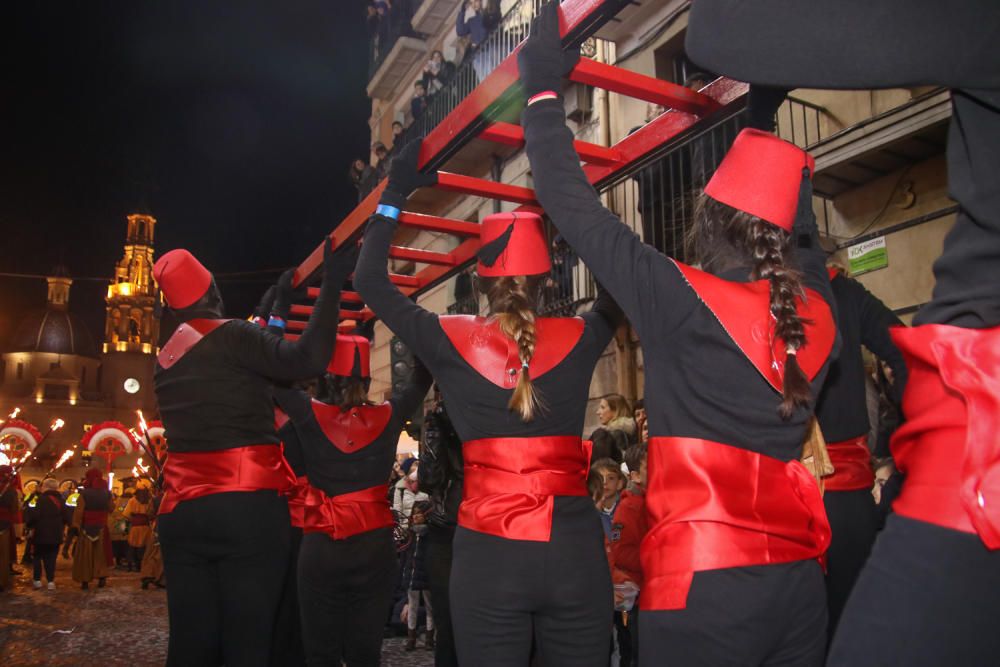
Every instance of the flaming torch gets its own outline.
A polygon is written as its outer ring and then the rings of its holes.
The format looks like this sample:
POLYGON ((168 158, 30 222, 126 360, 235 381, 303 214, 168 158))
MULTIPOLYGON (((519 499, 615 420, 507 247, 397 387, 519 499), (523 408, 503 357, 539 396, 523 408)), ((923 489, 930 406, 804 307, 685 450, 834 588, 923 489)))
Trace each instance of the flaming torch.
POLYGON ((162 466, 156 454, 149 437, 148 426, 141 410, 136 410, 139 421, 140 431, 143 437, 139 440, 139 444, 150 458, 158 476, 162 471, 162 466))
POLYGON ((53 467, 44 475, 46 476, 50 475, 61 467, 74 456, 75 450, 71 448, 65 451, 57 461, 53 467))
MULTIPOLYGON (((21 410, 21 407, 15 407, 13 411, 7 416, 7 419, 16 419, 21 410)), ((0 419, 0 424, 4 423, 7 420, 0 419)))

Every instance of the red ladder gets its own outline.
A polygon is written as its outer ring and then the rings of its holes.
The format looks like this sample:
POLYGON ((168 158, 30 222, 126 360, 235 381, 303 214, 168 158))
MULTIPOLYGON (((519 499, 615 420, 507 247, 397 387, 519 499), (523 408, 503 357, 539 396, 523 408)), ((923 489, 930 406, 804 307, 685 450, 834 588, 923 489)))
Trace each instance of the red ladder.
MULTIPOLYGON (((721 77, 697 93, 687 88, 583 57, 568 76, 569 80, 667 107, 668 111, 609 148, 584 141, 574 141, 588 179, 596 188, 616 178, 639 161, 704 118, 737 101, 746 93, 748 85, 721 77)), ((420 149, 420 168, 441 166, 473 138, 513 147, 524 147, 522 127, 495 120, 503 101, 519 95, 517 55, 519 47, 504 60, 424 138, 420 149)), ((391 281, 406 295, 415 295, 436 285, 473 260, 480 246, 478 223, 404 211, 399 218, 400 226, 455 235, 463 241, 448 253, 392 245, 389 257, 427 265, 412 276, 390 274, 391 281)), ((560 31, 565 46, 577 43, 595 33, 624 4, 619 0, 568 0, 560 5, 560 31)), ((519 204, 518 210, 534 210, 541 213, 533 189, 442 171, 436 189, 519 204)), ((386 183, 384 179, 330 234, 336 247, 356 237, 375 209, 386 183)), ((299 285, 317 270, 322 262, 322 243, 297 267, 294 284, 299 285)), ((343 330, 354 328, 348 321, 366 321, 375 316, 369 308, 340 310, 343 330)), ((364 305, 356 292, 344 291, 342 303, 364 305)), ((290 314, 306 318, 313 311, 311 306, 295 305, 290 314)), ((302 331, 305 319, 290 319, 288 331, 302 331)), ((312 300, 318 295, 318 288, 311 288, 306 292, 312 300)))

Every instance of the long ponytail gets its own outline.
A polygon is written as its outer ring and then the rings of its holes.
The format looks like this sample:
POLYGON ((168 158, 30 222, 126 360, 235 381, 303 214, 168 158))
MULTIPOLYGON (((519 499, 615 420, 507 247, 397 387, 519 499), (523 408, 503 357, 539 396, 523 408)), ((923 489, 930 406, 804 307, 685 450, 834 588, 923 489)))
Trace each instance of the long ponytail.
POLYGON ((747 234, 752 253, 754 279, 768 279, 770 287, 770 311, 775 321, 775 335, 785 346, 787 354, 784 370, 782 391, 783 399, 778 410, 780 416, 786 420, 790 418, 796 408, 809 406, 811 398, 811 389, 808 380, 797 361, 797 352, 806 344, 805 321, 798 315, 796 298, 805 296, 799 273, 787 265, 786 260, 790 236, 787 232, 756 217, 748 225, 747 234))
POLYGON ((783 420, 789 419, 796 408, 808 406, 812 397, 809 382, 797 361, 797 352, 806 345, 805 322, 798 314, 796 298, 805 295, 800 274, 787 263, 791 234, 750 214, 731 207, 702 194, 697 202, 695 222, 688 234, 688 251, 694 253, 705 270, 716 272, 737 266, 751 265, 753 279, 765 279, 769 281, 770 311, 775 323, 775 334, 787 351, 783 377, 782 400, 777 411, 783 420))
POLYGON ((536 337, 535 326, 538 290, 542 280, 542 276, 505 276, 494 278, 479 277, 480 288, 486 293, 491 313, 495 315, 501 331, 517 344, 521 367, 518 372, 518 380, 508 405, 525 422, 531 421, 539 410, 544 409, 544 404, 530 377, 529 365, 535 351, 536 337))

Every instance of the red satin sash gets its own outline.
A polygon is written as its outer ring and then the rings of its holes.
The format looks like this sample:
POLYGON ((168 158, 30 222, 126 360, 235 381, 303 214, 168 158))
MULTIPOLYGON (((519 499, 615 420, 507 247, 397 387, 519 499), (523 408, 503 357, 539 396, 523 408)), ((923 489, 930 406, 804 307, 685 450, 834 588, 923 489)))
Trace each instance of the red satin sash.
POLYGON ((108 515, 108 511, 94 510, 84 510, 83 514, 82 525, 85 527, 106 526, 108 515))
POLYGON ((640 553, 645 582, 640 595, 642 609, 662 610, 683 609, 694 573, 700 571, 797 561, 822 557, 830 543, 830 530, 819 489, 810 472, 798 461, 785 462, 745 449, 695 438, 651 437, 648 454, 649 475, 646 500, 650 529, 641 544, 640 553))
POLYGON ((159 511, 160 515, 172 512, 178 503, 208 495, 226 492, 245 492, 269 489, 284 492, 291 486, 293 477, 283 458, 279 447, 275 445, 252 445, 210 452, 170 452, 164 465, 164 495, 159 511))
POLYGON ((148 514, 142 513, 133 513, 129 518, 129 522, 131 527, 137 527, 148 526, 150 522, 148 514))
POLYGON ((464 469, 463 497, 458 516, 458 524, 466 528, 510 539, 538 541, 550 541, 554 496, 588 496, 586 482, 589 458, 579 436, 545 436, 480 439, 463 443, 464 469))
POLYGON ((323 532, 336 541, 379 528, 393 526, 395 521, 389 507, 386 486, 381 484, 364 490, 329 497, 321 490, 308 485, 304 498, 305 504, 303 533, 323 532))
POLYGON ((296 478, 294 483, 287 492, 288 506, 291 525, 298 528, 305 528, 305 522, 306 502, 310 487, 307 476, 302 475, 296 478))
POLYGON ((975 330, 945 325, 924 325, 911 328, 894 328, 891 333, 894 342, 903 354, 910 372, 903 400, 903 410, 907 420, 894 435, 890 445, 896 464, 907 476, 902 492, 892 507, 900 515, 979 536, 988 549, 1000 549, 1000 327, 986 330, 975 330))
POLYGON ((823 478, 824 487, 826 491, 850 491, 873 488, 874 482, 874 473, 871 463, 871 455, 867 445, 867 434, 852 439, 835 443, 827 443, 827 448, 830 460, 834 467, 834 473, 823 478))

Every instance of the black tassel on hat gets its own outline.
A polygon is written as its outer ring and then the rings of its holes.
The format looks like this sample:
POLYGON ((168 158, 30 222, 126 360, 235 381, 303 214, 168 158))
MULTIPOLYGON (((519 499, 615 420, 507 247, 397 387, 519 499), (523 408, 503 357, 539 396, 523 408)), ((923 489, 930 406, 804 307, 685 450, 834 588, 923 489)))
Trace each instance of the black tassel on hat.
POLYGON ((510 241, 514 229, 514 225, 517 217, 500 236, 482 246, 477 254, 479 261, 484 265, 488 267, 492 267, 503 253, 510 241))

